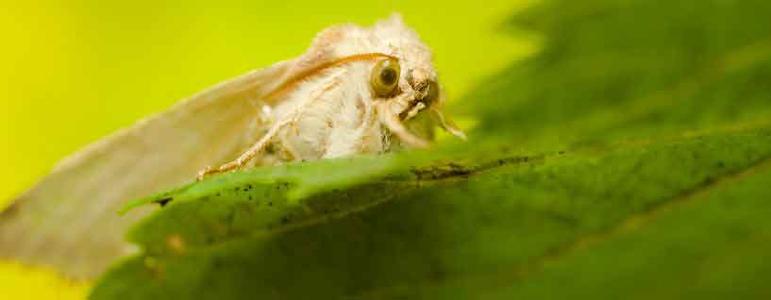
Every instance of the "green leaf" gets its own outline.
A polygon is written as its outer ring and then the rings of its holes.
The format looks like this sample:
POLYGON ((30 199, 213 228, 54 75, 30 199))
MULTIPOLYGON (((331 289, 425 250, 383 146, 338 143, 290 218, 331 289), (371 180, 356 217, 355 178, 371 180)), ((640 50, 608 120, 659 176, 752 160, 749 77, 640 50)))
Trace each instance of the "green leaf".
POLYGON ((219 299, 242 298, 464 299, 617 298, 771 298, 765 278, 771 277, 771 161, 771 91, 767 88, 771 73, 771 30, 766 22, 771 5, 761 1, 718 1, 608 0, 576 1, 546 1, 516 15, 511 24, 544 35, 545 47, 540 53, 493 76, 454 110, 473 114, 480 120, 468 143, 448 143, 427 151, 294 164, 220 176, 133 203, 162 203, 165 207, 141 222, 129 234, 129 239, 140 246, 143 252, 114 266, 92 291, 95 299, 130 298, 219 299))

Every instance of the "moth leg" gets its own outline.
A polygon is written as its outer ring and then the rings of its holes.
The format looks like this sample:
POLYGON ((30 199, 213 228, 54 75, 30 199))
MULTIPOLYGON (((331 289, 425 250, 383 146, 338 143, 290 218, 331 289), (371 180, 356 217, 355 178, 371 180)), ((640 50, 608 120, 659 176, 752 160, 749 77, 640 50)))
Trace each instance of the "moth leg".
POLYGON ((247 163, 259 155, 278 134, 286 126, 290 124, 296 124, 298 120, 310 103, 316 101, 324 94, 340 83, 340 76, 345 73, 341 71, 337 74, 333 76, 318 90, 313 93, 310 98, 284 117, 271 127, 265 135, 235 160, 220 166, 215 169, 210 167, 205 169, 198 173, 198 181, 209 175, 219 173, 231 171, 243 167, 247 163))
POLYGON ((375 104, 375 108, 382 124, 383 124, 395 135, 403 142, 415 148, 424 148, 428 147, 429 143, 423 139, 414 135, 407 130, 401 122, 397 114, 393 113, 390 107, 386 101, 380 101, 375 104))
POLYGON ((447 132, 458 138, 462 140, 468 139, 464 132, 455 126, 451 121, 446 119, 440 110, 432 107, 430 110, 431 113, 438 122, 441 128, 447 132))
POLYGON ((279 133, 281 129, 290 124, 295 124, 298 120, 307 106, 311 103, 317 100, 324 94, 340 83, 339 76, 344 73, 339 73, 323 85, 321 89, 312 94, 310 98, 304 103, 300 105, 285 117, 284 117, 271 127, 267 133, 245 152, 239 156, 236 160, 224 164, 217 168, 213 168, 209 167, 199 172, 197 179, 200 180, 209 175, 219 173, 231 171, 242 167, 262 152, 266 147, 279 133))
POLYGON ((271 141, 283 127, 291 123, 295 118, 285 118, 278 122, 271 127, 268 132, 264 135, 244 153, 240 155, 237 159, 215 168, 208 167, 200 172, 197 177, 200 180, 209 175, 219 173, 235 170, 243 166, 259 154, 271 141))

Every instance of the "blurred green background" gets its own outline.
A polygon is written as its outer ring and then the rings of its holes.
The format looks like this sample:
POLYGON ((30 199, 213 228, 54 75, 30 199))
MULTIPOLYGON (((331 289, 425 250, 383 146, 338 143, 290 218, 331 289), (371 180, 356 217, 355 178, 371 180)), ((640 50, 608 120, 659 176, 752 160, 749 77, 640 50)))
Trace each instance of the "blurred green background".
MULTIPOLYGON (((304 1, 294 0, 272 1, 132 1, 128 2, 27 0, 0 2, 0 35, 4 41, 0 54, 0 162, 3 166, 0 176, 0 207, 5 206, 11 198, 30 186, 60 159, 99 138, 150 114, 160 111, 182 98, 225 79, 302 53, 318 31, 330 25, 348 22, 369 24, 398 11, 433 50, 442 83, 451 101, 463 95, 470 87, 511 63, 512 59, 535 52, 538 44, 532 39, 514 39, 500 32, 500 26, 515 11, 528 4, 524 0, 467 1, 304 1)), ((80 298, 87 285, 58 281, 47 271, 24 268, 8 262, 0 265, 0 290, 11 298, 80 298)))

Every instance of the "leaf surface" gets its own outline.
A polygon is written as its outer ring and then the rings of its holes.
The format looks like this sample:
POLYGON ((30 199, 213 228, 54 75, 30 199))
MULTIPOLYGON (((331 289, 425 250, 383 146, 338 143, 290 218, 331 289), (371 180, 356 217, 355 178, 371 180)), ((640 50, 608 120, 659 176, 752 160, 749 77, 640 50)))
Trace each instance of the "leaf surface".
POLYGON ((532 30, 543 36, 544 49, 532 58, 515 63, 479 86, 478 91, 457 102, 456 112, 471 114, 480 121, 467 143, 446 143, 428 151, 296 164, 225 175, 139 201, 134 204, 161 203, 166 206, 137 225, 128 235, 144 252, 115 265, 92 291, 94 299, 129 298, 219 299, 261 297, 270 298, 443 299, 582 298, 769 298, 771 292, 764 279, 771 275, 771 123, 771 30, 766 19, 771 5, 763 1, 571 1, 545 1, 515 15, 511 28, 532 30))

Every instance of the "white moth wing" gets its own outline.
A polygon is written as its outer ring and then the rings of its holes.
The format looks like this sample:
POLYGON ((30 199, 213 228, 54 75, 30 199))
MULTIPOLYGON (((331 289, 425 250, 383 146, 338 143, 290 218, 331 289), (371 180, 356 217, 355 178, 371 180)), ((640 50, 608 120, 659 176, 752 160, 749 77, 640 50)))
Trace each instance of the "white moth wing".
POLYGON ((139 122, 89 146, 58 164, 51 173, 31 189, 16 199, 12 205, 0 215, 0 258, 19 260, 25 263, 50 266, 73 278, 92 278, 102 272, 116 258, 131 252, 131 246, 123 240, 126 228, 149 211, 133 211, 122 217, 116 213, 127 201, 161 191, 194 180, 197 172, 208 166, 215 166, 233 158, 258 138, 254 126, 259 116, 259 107, 255 106, 256 100, 278 86, 281 79, 287 78, 292 62, 282 62, 268 68, 251 72, 202 92, 162 113, 139 122))

